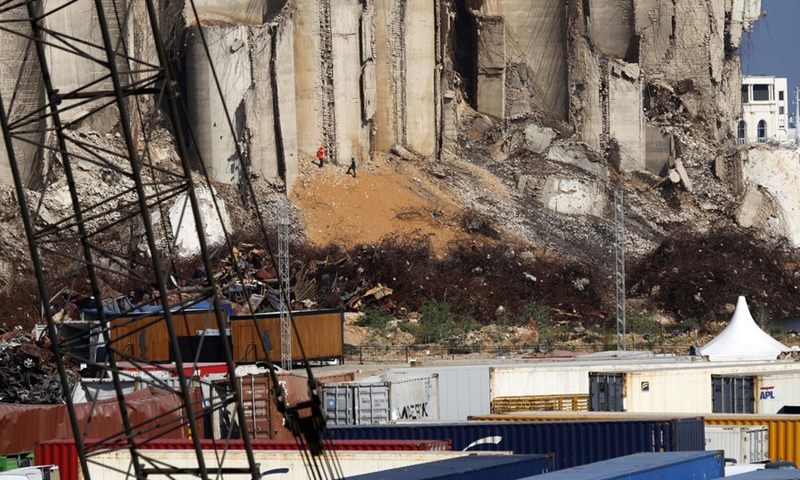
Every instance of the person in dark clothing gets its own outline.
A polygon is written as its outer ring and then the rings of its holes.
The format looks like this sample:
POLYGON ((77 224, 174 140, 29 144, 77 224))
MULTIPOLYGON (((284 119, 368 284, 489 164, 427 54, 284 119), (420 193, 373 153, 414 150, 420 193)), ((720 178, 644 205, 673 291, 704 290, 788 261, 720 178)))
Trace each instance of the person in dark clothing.
POLYGON ((354 156, 352 159, 351 157, 351 162, 349 167, 347 171, 347 175, 352 174, 353 178, 356 178, 356 162, 354 156))

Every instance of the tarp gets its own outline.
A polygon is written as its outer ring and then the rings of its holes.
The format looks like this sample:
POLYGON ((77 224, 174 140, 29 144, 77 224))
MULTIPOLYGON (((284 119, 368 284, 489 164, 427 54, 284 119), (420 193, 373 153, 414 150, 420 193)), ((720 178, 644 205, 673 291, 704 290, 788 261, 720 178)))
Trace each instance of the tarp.
POLYGON ((779 354, 790 349, 759 328, 751 315, 744 296, 740 296, 731 320, 728 326, 716 337, 701 349, 701 354, 708 357, 710 361, 763 360, 776 360, 779 354))

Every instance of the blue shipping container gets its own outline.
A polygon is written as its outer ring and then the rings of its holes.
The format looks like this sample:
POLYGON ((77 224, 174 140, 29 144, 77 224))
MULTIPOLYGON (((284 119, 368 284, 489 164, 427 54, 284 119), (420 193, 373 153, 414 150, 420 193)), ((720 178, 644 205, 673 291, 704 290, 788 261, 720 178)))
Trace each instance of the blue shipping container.
POLYGON ((333 427, 328 430, 332 439, 419 440, 451 440, 453 450, 512 451, 516 454, 554 454, 555 469, 559 470, 641 452, 682 451, 703 451, 705 446, 703 418, 691 418, 658 420, 650 419, 584 422, 478 422, 366 425, 333 427))
POLYGON ((800 480, 800 469, 790 469, 786 470, 774 469, 765 469, 763 470, 759 470, 743 474, 736 475, 731 477, 737 480, 800 480))
POLYGON ((351 477, 350 480, 436 480, 456 477, 460 480, 484 480, 488 478, 495 480, 516 480, 520 478, 543 474, 552 471, 552 457, 545 455, 474 455, 404 467, 351 477))
MULTIPOLYGON (((724 461, 723 452, 718 451, 710 452, 669 452, 636 454, 563 470, 536 477, 537 480, 653 480, 711 480, 724 477, 724 461)), ((526 480, 533 477, 527 477, 520 480, 526 480)))

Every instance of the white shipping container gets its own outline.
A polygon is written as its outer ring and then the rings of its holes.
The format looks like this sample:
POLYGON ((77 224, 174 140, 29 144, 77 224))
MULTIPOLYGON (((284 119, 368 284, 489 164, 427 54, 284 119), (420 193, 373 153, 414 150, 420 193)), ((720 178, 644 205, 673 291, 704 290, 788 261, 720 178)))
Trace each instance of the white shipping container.
POLYGON ((765 424, 758 426, 705 426, 705 447, 706 451, 723 450, 726 459, 730 458, 736 460, 737 464, 746 464, 769 461, 769 441, 768 428, 765 424))
POLYGON ((541 361, 521 366, 500 366, 490 367, 490 399, 501 397, 517 397, 539 395, 564 395, 589 394, 589 372, 649 371, 656 370, 670 370, 674 368, 698 369, 713 369, 715 373, 725 373, 733 371, 763 371, 787 369, 800 369, 799 363, 784 361, 741 362, 718 362, 712 363, 702 360, 702 357, 651 357, 646 358, 582 361, 584 360, 551 362, 541 361))
POLYGON ((322 386, 322 399, 329 425, 350 425, 377 424, 392 421, 439 420, 438 378, 436 374, 416 377, 388 374, 381 377, 368 378, 358 382, 329 383, 322 386))
MULTIPOLYGON (((470 452, 444 451, 341 451, 329 456, 328 460, 335 458, 340 465, 344 478, 362 474, 467 456, 470 452)), ((288 468, 290 472, 274 477, 283 480, 310 480, 304 461, 304 454, 298 451, 253 451, 261 473, 276 468, 288 468)), ((128 450, 93 454, 89 467, 90 478, 108 480, 127 480, 134 472, 128 450)), ((145 468, 154 468, 169 465, 178 468, 197 468, 198 464, 195 452, 191 450, 140 450, 140 461, 145 468)), ((230 450, 225 453, 223 468, 248 468, 246 452, 239 450, 230 450)), ((217 452, 210 450, 204 452, 204 460, 210 476, 217 477, 213 470, 219 467, 217 452)), ((250 474, 225 474, 225 480, 251 480, 250 474)), ((85 479, 79 468, 79 480, 85 479)))
POLYGON ((466 420, 469 415, 485 415, 491 412, 489 373, 489 365, 463 365, 461 366, 438 366, 428 367, 394 368, 389 370, 389 374, 406 375, 438 375, 438 411, 439 419, 445 421, 466 420))
POLYGON ((590 372, 590 411, 659 412, 690 413, 713 413, 712 375, 743 374, 779 370, 783 373, 794 371, 800 374, 800 363, 789 363, 762 362, 764 363, 717 363, 700 366, 650 370, 642 369, 621 371, 597 372, 590 372))
POLYGON ((780 411, 787 407, 800 407, 800 372, 788 372, 772 373, 773 372, 755 375, 755 402, 756 404, 755 413, 771 414, 784 413, 780 411))

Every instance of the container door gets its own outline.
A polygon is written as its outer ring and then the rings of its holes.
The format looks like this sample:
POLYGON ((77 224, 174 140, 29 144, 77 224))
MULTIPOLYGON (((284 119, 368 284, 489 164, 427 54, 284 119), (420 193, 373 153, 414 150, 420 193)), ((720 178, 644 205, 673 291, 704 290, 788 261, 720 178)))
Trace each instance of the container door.
POLYGON ((613 373, 589 372, 590 402, 590 411, 623 411, 623 373, 613 373))
POLYGON ((366 425, 384 423, 388 422, 390 418, 389 395, 390 393, 388 384, 363 384, 356 387, 356 397, 355 399, 357 424, 366 425))
POLYGON ((712 403, 713 413, 755 413, 754 376, 722 375, 712 375, 712 403))
POLYGON ((351 385, 325 384, 322 388, 323 397, 322 401, 328 418, 327 423, 329 426, 334 425, 355 425, 354 410, 354 401, 353 397, 355 388, 351 385))

